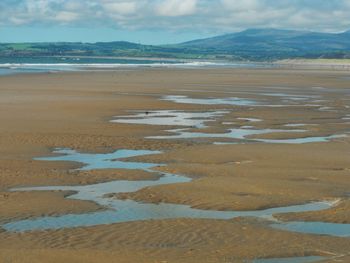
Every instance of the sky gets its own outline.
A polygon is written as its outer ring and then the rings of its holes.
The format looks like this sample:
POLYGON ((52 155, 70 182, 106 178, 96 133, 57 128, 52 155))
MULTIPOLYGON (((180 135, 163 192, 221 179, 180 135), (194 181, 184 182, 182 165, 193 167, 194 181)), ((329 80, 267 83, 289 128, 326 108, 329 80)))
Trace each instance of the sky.
POLYGON ((249 28, 280 28, 327 32, 340 32, 350 29, 350 0, 0 0, 0 42, 33 42, 66 41, 96 42, 101 41, 117 41, 122 40, 147 44, 164 44, 175 43, 245 30, 249 28))

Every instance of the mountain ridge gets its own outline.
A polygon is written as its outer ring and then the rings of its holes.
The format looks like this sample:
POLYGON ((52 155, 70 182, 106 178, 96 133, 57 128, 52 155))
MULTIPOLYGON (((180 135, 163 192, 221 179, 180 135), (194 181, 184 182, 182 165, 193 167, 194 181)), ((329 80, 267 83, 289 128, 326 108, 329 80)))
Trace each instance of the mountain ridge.
POLYGON ((266 28, 253 28, 239 32, 221 35, 209 38, 199 39, 171 45, 145 45, 124 41, 85 43, 77 42, 73 43, 67 42, 41 43, 16 43, 0 44, 0 57, 13 56, 118 56, 141 57, 185 58, 194 59, 218 59, 241 60, 254 60, 261 61, 294 58, 350 58, 350 30, 340 33, 326 33, 309 31, 266 28))

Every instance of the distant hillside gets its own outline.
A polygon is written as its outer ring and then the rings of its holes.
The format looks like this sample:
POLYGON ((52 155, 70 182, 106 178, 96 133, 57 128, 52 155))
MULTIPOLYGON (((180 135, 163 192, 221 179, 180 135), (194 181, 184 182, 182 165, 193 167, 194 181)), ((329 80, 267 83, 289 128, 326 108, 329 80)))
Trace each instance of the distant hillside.
POLYGON ((348 57, 350 54, 350 31, 338 34, 310 32, 306 31, 281 30, 275 29, 250 29, 242 32, 187 42, 180 44, 180 47, 185 47, 191 49, 195 48, 212 52, 218 54, 224 54, 236 56, 244 58, 259 59, 270 59, 304 57, 330 57, 335 58, 348 57))
POLYGON ((96 56, 115 57, 119 56, 128 57, 150 57, 194 59, 219 59, 242 60, 252 60, 261 61, 294 58, 350 58, 350 31, 337 34, 287 30, 269 29, 250 29, 242 32, 224 35, 211 38, 196 40, 179 44, 162 46, 144 45, 121 41, 114 42, 82 43, 28 43, 0 44, 0 57, 47 56, 96 56))

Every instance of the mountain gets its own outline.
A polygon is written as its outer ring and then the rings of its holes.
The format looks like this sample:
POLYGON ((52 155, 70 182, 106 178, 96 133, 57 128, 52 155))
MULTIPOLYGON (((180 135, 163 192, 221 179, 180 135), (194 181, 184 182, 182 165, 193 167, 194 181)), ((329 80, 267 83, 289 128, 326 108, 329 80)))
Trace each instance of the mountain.
POLYGON ((209 50, 214 53, 240 56, 244 58, 273 58, 305 57, 316 57, 333 55, 334 56, 339 56, 350 53, 350 30, 340 34, 330 33, 323 33, 304 31, 273 29, 249 29, 241 32, 209 38, 191 41, 178 45, 183 48, 209 50))
POLYGON ((350 30, 343 33, 328 33, 275 29, 249 29, 241 32, 203 39, 195 40, 179 44, 158 46, 152 45, 144 45, 122 41, 110 42, 84 43, 28 43, 0 44, 0 57, 21 57, 25 56, 29 57, 42 56, 92 56, 115 57, 119 56, 128 57, 151 57, 191 59, 216 59, 245 60, 266 61, 290 58, 350 58, 350 30))
POLYGON ((209 50, 214 53, 240 56, 244 58, 248 57, 255 58, 272 58, 305 57, 319 57, 332 55, 337 56, 345 53, 349 54, 350 50, 350 31, 338 34, 303 31, 272 29, 249 29, 241 32, 203 39, 186 42, 179 45, 184 48, 209 50))

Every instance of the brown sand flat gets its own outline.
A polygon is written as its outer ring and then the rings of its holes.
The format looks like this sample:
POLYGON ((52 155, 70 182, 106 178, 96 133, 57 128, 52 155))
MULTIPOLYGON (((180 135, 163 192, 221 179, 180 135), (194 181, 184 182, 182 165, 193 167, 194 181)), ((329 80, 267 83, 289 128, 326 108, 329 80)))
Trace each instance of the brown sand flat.
POLYGON ((309 201, 327 199, 334 199, 344 196, 349 190, 349 153, 350 149, 347 142, 338 142, 314 144, 294 145, 262 144, 232 145, 218 146, 214 145, 206 146, 195 146, 151 157, 138 157, 137 160, 146 158, 156 162, 163 162, 167 160, 170 164, 166 167, 160 169, 179 174, 183 174, 195 178, 191 183, 178 184, 150 187, 134 193, 118 194, 118 198, 124 198, 154 202, 180 203, 203 209, 236 210, 251 210, 302 203, 309 201))
POLYGON ((103 262, 233 262, 243 262, 247 259, 270 257, 288 257, 310 255, 321 255, 325 256, 347 254, 350 243, 350 239, 334 238, 299 234, 273 230, 253 220, 241 218, 232 221, 212 220, 202 220, 184 219, 125 223, 103 226, 62 230, 35 232, 24 234, 18 234, 0 233, 0 258, 22 258, 30 248, 29 258, 42 263, 47 257, 52 263, 72 256, 72 262, 83 260, 103 262), (16 255, 12 249, 18 249, 23 252, 16 255), (113 258, 113 254, 119 257, 113 258))
MULTIPOLYGON (((24 219, 42 216, 55 216, 63 214, 67 214, 89 212, 105 209, 92 202, 67 199, 64 199, 74 193, 69 191, 41 192, 16 192, 0 191, 0 222, 4 223, 8 221, 24 219)), ((68 171, 64 173, 61 171, 53 170, 49 173, 42 170, 25 170, 23 168, 21 172, 27 176, 18 176, 17 181, 21 182, 20 186, 26 183, 37 186, 42 184, 43 177, 45 178, 44 185, 51 181, 53 185, 84 185, 98 183, 115 180, 154 180, 160 177, 159 175, 137 170, 120 170, 116 169, 104 170, 80 171, 68 171)), ((15 184, 16 180, 11 182, 15 184)), ((4 189, 7 185, 3 185, 4 189)))
MULTIPOLYGON (((344 78, 349 73, 340 71, 294 70, 281 69, 269 70, 217 69, 186 70, 176 69, 149 69, 130 71, 22 75, 0 77, 0 193, 8 195, 7 189, 20 186, 89 184, 119 179, 155 179, 158 175, 135 171, 72 171, 82 165, 77 163, 32 161, 34 157, 50 155, 54 147, 72 148, 84 152, 111 152, 117 149, 138 149, 161 150, 164 154, 132 159, 168 163, 163 169, 195 178, 191 183, 152 187, 121 197, 150 202, 163 201, 184 204, 205 209, 236 210, 258 209, 324 199, 345 198, 349 192, 349 138, 343 138, 330 142, 299 145, 270 144, 210 145, 213 140, 150 140, 143 137, 168 134, 163 131, 172 127, 108 123, 114 116, 130 114, 130 111, 171 110, 205 111, 217 109, 227 109, 233 112, 211 123, 204 131, 219 132, 242 125, 251 125, 257 128, 280 128, 289 123, 307 123, 308 135, 320 136, 348 131, 349 125, 343 117, 350 113, 349 81, 344 78), (162 95, 185 95, 198 98, 236 96, 254 99, 262 98, 255 93, 262 90, 266 92, 288 92, 296 94, 322 94, 321 106, 274 107, 238 107, 226 105, 206 105, 181 104, 158 100, 162 95), (237 116, 261 118, 262 122, 251 123, 237 120, 237 116), (222 122, 236 122, 231 126, 223 125, 222 122)), ((269 229, 264 223, 244 218, 232 221, 182 219, 127 223, 93 227, 17 234, 1 231, 0 236, 0 262, 239 262, 256 257, 279 257, 333 254, 340 256, 349 252, 349 239, 297 234, 269 229)), ((87 211, 100 209, 93 204, 64 198, 65 192, 11 193, 7 201, 1 201, 1 220, 87 211), (38 199, 48 199, 44 203, 38 199)), ((292 220, 322 220, 332 222, 348 222, 348 202, 333 209, 316 213, 288 215, 292 220)), ((260 138, 290 138, 300 134, 262 134, 260 138)), ((279 103, 278 98, 266 98, 267 103, 279 103)))
POLYGON ((98 183, 115 180, 121 180, 125 179, 132 180, 150 180, 158 178, 158 175, 138 170, 129 170, 113 169, 103 170, 81 171, 75 169, 80 167, 82 164, 70 162, 52 162, 28 160, 0 160, 0 169, 1 173, 0 182, 0 190, 6 191, 4 190, 11 188, 25 186, 65 185, 82 185, 98 183))
POLYGON ((333 208, 329 209, 325 211, 296 213, 293 213, 279 214, 275 217, 281 220, 296 221, 296 220, 303 221, 315 221, 330 222, 334 222, 342 224, 350 224, 350 199, 346 199, 341 201, 333 208))
POLYGON ((42 216, 56 216, 62 214, 80 213, 88 211, 96 211, 102 209, 101 207, 92 202, 75 200, 63 199, 75 192, 63 191, 55 192, 0 192, 0 222, 5 223, 14 220, 19 220, 42 216))

